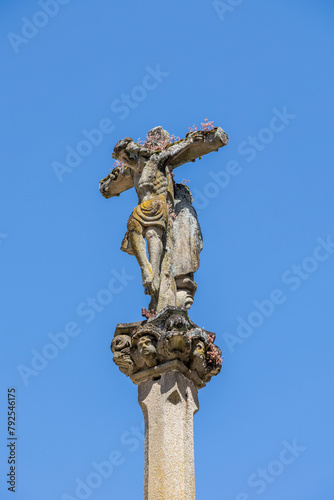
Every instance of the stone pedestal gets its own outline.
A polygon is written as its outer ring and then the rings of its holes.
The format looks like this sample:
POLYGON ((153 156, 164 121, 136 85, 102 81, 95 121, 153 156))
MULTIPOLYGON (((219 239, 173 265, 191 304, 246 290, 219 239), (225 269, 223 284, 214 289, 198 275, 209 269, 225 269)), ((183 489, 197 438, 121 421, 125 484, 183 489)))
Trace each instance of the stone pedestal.
POLYGON ((195 500, 194 442, 193 437, 193 415, 198 409, 198 390, 194 383, 178 371, 174 370, 162 374, 158 380, 149 379, 140 383, 138 388, 139 400, 145 419, 145 467, 144 500, 195 500))
POLYGON ((168 306, 154 316, 142 322, 121 324, 117 325, 111 347, 116 365, 138 386, 139 401, 145 420, 145 500, 195 500, 193 416, 198 409, 198 389, 204 387, 211 378, 220 372, 222 362, 220 349, 214 344, 215 334, 198 327, 190 320, 186 309, 174 306, 168 306))

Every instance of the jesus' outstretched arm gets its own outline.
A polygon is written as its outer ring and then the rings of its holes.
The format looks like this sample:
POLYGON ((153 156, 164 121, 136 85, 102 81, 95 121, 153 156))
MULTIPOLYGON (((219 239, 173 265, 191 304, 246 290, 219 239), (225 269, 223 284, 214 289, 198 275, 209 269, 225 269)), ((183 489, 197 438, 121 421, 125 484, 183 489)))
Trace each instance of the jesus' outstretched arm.
POLYGON ((165 153, 168 158, 167 162, 170 167, 174 169, 188 162, 193 161, 198 158, 213 151, 218 151, 219 148, 228 144, 228 136, 219 126, 208 131, 197 131, 188 133, 185 138, 177 142, 168 148, 165 153))

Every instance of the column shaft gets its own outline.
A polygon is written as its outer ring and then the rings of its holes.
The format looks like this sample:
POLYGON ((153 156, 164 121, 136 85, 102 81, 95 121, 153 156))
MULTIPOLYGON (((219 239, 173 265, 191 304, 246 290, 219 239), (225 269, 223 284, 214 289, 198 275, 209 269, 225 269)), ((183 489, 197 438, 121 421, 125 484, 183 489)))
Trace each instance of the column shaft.
POLYGON ((140 383, 138 388, 139 400, 145 419, 145 467, 144 500, 195 500, 194 442, 193 433, 193 416, 199 408, 198 401, 198 389, 191 381, 180 372, 175 370, 161 374, 158 380, 150 379, 140 383))

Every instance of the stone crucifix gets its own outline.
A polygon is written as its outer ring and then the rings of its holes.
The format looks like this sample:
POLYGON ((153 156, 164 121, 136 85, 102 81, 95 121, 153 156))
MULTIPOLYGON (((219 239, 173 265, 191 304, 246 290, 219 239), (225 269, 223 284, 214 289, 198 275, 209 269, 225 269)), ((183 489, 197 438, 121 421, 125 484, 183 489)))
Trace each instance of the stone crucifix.
POLYGON ((145 293, 151 296, 149 311, 144 310, 145 320, 117 325, 111 347, 114 362, 138 387, 138 397, 145 419, 145 467, 144 500, 195 500, 195 482, 193 428, 193 415, 198 409, 198 389, 204 387, 221 369, 222 361, 220 348, 214 344, 215 334, 197 326, 188 316, 188 310, 192 304, 197 287, 193 277, 199 266, 199 255, 202 248, 202 235, 189 188, 183 184, 174 184, 173 169, 227 145, 228 137, 220 127, 189 132, 184 139, 172 141, 169 134, 160 126, 148 131, 146 143, 140 144, 129 138, 118 141, 112 154, 117 164, 110 174, 100 182, 99 188, 105 199, 117 196, 134 186, 138 197, 138 205, 129 217, 126 234, 121 245, 123 251, 135 256, 140 266, 145 293))
POLYGON ((138 205, 129 218, 127 225, 127 231, 120 249, 135 256, 140 266, 145 293, 151 296, 149 311, 158 312, 168 305, 172 306, 176 305, 190 308, 197 285, 193 279, 193 273, 199 268, 199 254, 202 248, 202 237, 195 210, 192 206, 192 197, 189 189, 184 184, 175 184, 173 180, 173 170, 186 163, 197 159, 228 144, 228 137, 220 127, 205 131, 189 132, 184 139, 171 143, 169 133, 161 127, 156 127, 148 132, 146 144, 141 145, 128 138, 119 141, 116 145, 112 156, 119 164, 109 175, 100 182, 100 191, 105 198, 116 196, 134 186, 138 197, 138 205))

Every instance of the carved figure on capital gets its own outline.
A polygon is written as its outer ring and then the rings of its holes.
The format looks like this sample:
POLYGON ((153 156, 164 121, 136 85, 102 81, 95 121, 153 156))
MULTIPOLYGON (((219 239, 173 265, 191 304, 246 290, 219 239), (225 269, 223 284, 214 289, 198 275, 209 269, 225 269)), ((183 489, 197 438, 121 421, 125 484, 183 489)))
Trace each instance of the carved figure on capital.
POLYGON ((157 345, 159 338, 159 332, 153 327, 149 325, 145 325, 144 327, 140 327, 135 331, 133 336, 131 340, 131 344, 134 350, 134 354, 133 355, 137 365, 139 365, 143 368, 150 368, 155 366, 158 364, 157 345))
POLYGON ((136 368, 133 358, 131 356, 131 337, 127 335, 122 334, 114 337, 111 344, 111 350, 113 354, 113 360, 119 368, 121 372, 128 376, 134 372, 136 368))

